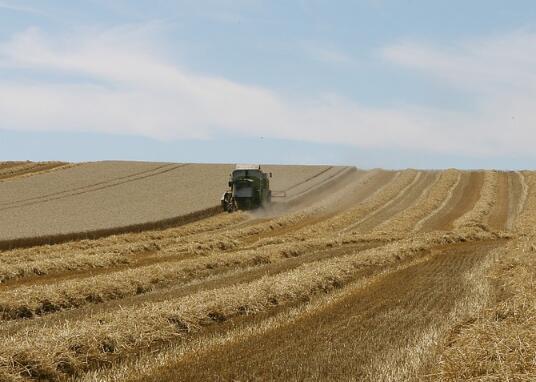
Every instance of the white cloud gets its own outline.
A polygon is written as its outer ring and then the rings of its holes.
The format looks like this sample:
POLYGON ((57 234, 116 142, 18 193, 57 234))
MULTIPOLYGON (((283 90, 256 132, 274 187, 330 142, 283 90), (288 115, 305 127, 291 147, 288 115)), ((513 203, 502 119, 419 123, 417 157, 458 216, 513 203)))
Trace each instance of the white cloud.
POLYGON ((383 53, 386 58, 401 65, 418 70, 436 77, 466 91, 477 92, 485 95, 500 94, 506 92, 521 92, 536 89, 536 34, 520 30, 504 35, 493 38, 474 40, 447 47, 437 47, 410 42, 402 43, 385 48, 383 53))
MULTIPOLYGON (((29 29, 0 45, 0 67, 7 69, 26 69, 43 74, 52 73, 71 76, 69 81, 48 81, 46 75, 33 76, 30 81, 0 80, 0 129, 54 131, 87 131, 142 135, 159 139, 210 138, 222 133, 240 136, 283 138, 317 142, 350 144, 356 147, 418 149, 443 152, 489 155, 495 152, 533 154, 530 142, 535 135, 530 128, 536 120, 530 112, 532 98, 526 95, 535 90, 530 79, 534 74, 529 65, 532 57, 531 38, 521 33, 516 39, 527 50, 510 61, 501 51, 504 41, 479 43, 475 47, 484 47, 480 53, 469 44, 446 52, 417 44, 401 44, 387 48, 383 54, 391 61, 431 74, 464 91, 479 89, 482 99, 476 111, 462 112, 429 109, 416 106, 373 109, 334 95, 320 95, 306 99, 290 99, 269 89, 237 83, 224 78, 195 73, 167 60, 147 32, 151 25, 121 27, 104 31, 92 30, 78 33, 65 40, 52 39, 36 29, 29 29), (497 57, 496 67, 477 70, 490 56, 497 57), (520 74, 508 76, 508 69, 515 65, 520 74), (508 97, 502 97, 503 86, 507 87, 508 97), (527 82, 522 81, 523 74, 527 76, 527 82)), ((504 47, 512 50, 509 43, 504 47)))
POLYGON ((446 85, 454 88, 466 95, 471 95, 475 101, 476 107, 472 111, 458 114, 450 123, 460 128, 476 148, 486 145, 489 151, 504 154, 522 154, 534 156, 533 142, 536 138, 536 118, 534 101, 536 94, 536 33, 524 30, 519 30, 507 34, 490 38, 467 41, 446 47, 437 47, 409 42, 397 44, 383 49, 383 56, 394 63, 408 67, 429 76, 446 85))

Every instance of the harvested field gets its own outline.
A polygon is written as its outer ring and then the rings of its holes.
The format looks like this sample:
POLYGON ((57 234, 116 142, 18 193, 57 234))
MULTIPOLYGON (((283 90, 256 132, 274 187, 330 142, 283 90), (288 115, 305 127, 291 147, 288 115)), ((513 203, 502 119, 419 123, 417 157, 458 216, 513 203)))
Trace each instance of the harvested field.
POLYGON ((379 170, 364 171, 345 167, 315 166, 264 166, 273 173, 272 189, 279 195, 271 209, 250 212, 218 213, 217 206, 232 166, 159 163, 102 162, 68 166, 0 182, 0 211, 3 215, 1 237, 5 249, 0 254, 0 381, 68 381, 326 380, 398 381, 403 380, 532 380, 536 379, 534 323, 534 256, 536 245, 536 176, 532 172, 379 170))

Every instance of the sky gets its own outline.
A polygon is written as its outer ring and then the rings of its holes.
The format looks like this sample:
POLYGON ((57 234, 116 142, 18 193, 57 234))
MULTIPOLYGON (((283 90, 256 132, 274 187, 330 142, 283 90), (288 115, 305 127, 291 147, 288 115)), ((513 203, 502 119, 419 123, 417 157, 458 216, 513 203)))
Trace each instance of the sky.
POLYGON ((536 157, 536 5, 531 1, 475 0, 471 1, 371 0, 338 1, 318 0, 213 0, 169 1, 103 0, 69 1, 0 0, 0 160, 55 160, 78 161, 116 159, 185 162, 340 164, 369 168, 471 168, 534 169, 536 157))

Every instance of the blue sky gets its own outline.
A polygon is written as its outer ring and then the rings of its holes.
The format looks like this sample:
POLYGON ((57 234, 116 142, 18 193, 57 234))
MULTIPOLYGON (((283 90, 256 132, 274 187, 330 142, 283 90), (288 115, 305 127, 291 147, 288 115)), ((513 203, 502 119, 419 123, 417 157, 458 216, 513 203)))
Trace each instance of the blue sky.
POLYGON ((104 1, 28 1, 0 0, 0 160, 20 159, 81 161, 85 160, 120 159, 211 162, 318 163, 350 164, 363 167, 478 168, 534 168, 536 127, 536 4, 529 1, 419 1, 415 0, 311 1, 104 1))

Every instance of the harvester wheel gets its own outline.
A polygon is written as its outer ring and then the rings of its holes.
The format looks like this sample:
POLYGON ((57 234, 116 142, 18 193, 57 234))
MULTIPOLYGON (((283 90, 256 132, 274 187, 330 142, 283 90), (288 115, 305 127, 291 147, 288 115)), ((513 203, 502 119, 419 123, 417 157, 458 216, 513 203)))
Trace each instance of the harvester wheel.
POLYGON ((223 210, 228 212, 230 213, 237 210, 236 203, 230 192, 226 192, 223 197, 222 200, 222 204, 223 210))

